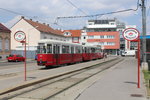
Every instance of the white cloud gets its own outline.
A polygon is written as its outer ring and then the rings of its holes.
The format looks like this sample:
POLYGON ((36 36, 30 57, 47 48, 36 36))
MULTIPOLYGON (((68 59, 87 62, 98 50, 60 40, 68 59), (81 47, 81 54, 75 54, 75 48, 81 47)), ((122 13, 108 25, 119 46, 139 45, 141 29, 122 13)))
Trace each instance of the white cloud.
MULTIPOLYGON (((10 0, 9 2, 5 0, 0 0, 0 7, 11 10, 13 11, 22 13, 28 16, 38 16, 38 19, 41 19, 47 21, 47 23, 53 22, 57 16, 70 16, 79 15, 83 15, 83 13, 74 7, 69 3, 68 4, 67 0, 10 0)), ((79 8, 81 9, 89 15, 99 14, 109 12, 125 9, 132 8, 136 8, 137 0, 69 0, 71 1, 79 8)), ((121 19, 132 17, 134 16, 134 13, 132 12, 124 12, 126 13, 122 13, 110 15, 107 16, 114 18, 112 17, 118 17, 121 19)), ((67 23, 67 24, 71 24, 70 26, 74 26, 72 25, 78 26, 83 25, 83 21, 85 21, 85 19, 82 19, 82 25, 80 22, 71 20, 72 19, 61 19, 61 21, 62 25, 66 25, 65 21, 62 20, 68 20, 67 23), (63 22, 65 23, 62 23, 63 22), (76 23, 77 22, 79 23, 76 23), (77 25, 78 24, 80 25, 77 25)), ((17 15, 8 14, 5 16, 2 17, 8 17, 8 15, 12 17, 17 16, 17 15)), ((10 25, 6 25, 10 27, 13 20, 12 20, 7 23, 9 24, 10 22, 10 25)), ((0 13, 1 15, 3 14, 1 13, 0 13)), ((2 20, 0 20, 0 21, 4 21, 2 20)), ((68 28, 69 26, 69 25, 67 26, 68 28)))

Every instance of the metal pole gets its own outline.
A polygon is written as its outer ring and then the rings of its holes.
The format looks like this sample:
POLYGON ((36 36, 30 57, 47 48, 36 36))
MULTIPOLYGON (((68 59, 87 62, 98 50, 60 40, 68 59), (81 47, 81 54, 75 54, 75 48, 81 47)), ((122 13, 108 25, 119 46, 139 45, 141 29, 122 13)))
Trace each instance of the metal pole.
POLYGON ((24 65, 25 63, 24 69, 25 73, 24 71, 25 76, 24 74, 24 79, 26 82, 26 37, 25 39, 25 47, 24 51, 25 49, 24 54, 25 58, 24 65))
POLYGON ((148 67, 148 66, 146 58, 146 13, 145 0, 141 0, 142 2, 142 6, 141 4, 142 8, 142 66, 144 69, 148 67))
POLYGON ((140 88, 140 38, 138 41, 138 82, 137 87, 140 88))

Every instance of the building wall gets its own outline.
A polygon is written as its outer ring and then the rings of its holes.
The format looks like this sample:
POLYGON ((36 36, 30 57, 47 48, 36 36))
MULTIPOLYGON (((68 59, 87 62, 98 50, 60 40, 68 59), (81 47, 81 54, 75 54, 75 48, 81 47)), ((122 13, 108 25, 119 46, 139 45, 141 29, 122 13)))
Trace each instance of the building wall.
POLYGON ((35 28, 28 23, 23 19, 22 18, 19 22, 14 25, 11 29, 11 48, 12 50, 16 50, 18 46, 19 47, 23 46, 22 43, 19 42, 14 39, 14 34, 18 31, 23 31, 26 35, 27 46, 37 46, 37 44, 40 39, 40 32, 35 28))
POLYGON ((104 49, 120 49, 120 41, 119 32, 87 32, 88 39, 87 40, 88 43, 91 43, 99 45, 103 45, 104 47, 104 49))
POLYGON ((6 58, 4 57, 10 54, 10 33, 0 32, 0 46, 1 44, 0 49, 0 55, 2 58, 6 58))
POLYGON ((41 33, 40 39, 50 39, 54 40, 67 41, 72 41, 70 39, 63 36, 60 36, 52 34, 45 33, 41 33))

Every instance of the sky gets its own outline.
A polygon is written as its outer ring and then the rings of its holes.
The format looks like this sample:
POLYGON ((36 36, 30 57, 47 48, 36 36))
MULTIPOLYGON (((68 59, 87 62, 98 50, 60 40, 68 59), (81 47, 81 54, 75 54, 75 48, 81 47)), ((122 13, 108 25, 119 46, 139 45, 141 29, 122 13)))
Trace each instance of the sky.
MULTIPOLYGON (((8 0, 0 0, 0 22, 10 28, 14 23, 20 19, 20 16, 25 16, 25 18, 29 19, 33 19, 34 21, 38 21, 42 23, 45 23, 50 24, 51 28, 67 30, 65 29, 82 29, 87 24, 87 20, 94 19, 105 19, 109 18, 114 19, 112 18, 117 18, 119 21, 124 22, 128 25, 137 25, 137 29, 141 32, 142 28, 142 20, 141 7, 139 7, 137 11, 132 11, 114 14, 105 15, 101 16, 93 17, 84 18, 86 17, 76 18, 61 18, 57 20, 55 19, 58 17, 79 16, 91 15, 100 14, 117 11, 120 10, 132 9, 136 9, 137 7, 137 2, 138 0, 8 0)), ((149 29, 150 23, 150 0, 144 0, 146 1, 146 5, 147 11, 146 10, 147 22, 147 34, 150 34, 150 27, 149 29)), ((139 2, 141 5, 141 0, 139 0, 139 2)))

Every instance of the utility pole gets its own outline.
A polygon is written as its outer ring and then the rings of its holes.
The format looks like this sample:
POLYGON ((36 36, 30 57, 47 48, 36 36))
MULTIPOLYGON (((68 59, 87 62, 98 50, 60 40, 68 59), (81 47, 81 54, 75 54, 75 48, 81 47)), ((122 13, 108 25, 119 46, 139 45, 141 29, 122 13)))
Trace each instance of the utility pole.
POLYGON ((142 2, 141 6, 142 10, 142 68, 146 70, 148 70, 148 66, 146 56, 146 13, 145 0, 141 0, 142 2))

